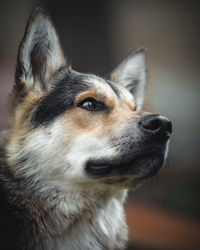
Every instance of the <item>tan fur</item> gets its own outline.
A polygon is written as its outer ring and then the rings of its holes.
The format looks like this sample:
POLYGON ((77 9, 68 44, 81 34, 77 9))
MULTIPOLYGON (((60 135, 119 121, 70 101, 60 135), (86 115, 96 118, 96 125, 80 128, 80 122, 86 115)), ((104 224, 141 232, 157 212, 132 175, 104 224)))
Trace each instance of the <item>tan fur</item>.
POLYGON ((128 98, 124 97, 123 100, 123 101, 131 111, 134 111, 132 112, 136 111, 136 109, 135 102, 134 104, 132 100, 131 102, 128 98))
POLYGON ((79 108, 74 108, 66 112, 66 115, 62 118, 63 122, 69 126, 69 124, 72 124, 71 128, 72 134, 80 134, 84 132, 82 130, 94 131, 98 128, 98 135, 101 136, 106 137, 111 131, 115 130, 118 125, 122 123, 126 123, 127 120, 135 116, 142 115, 142 113, 132 112, 137 110, 136 109, 133 101, 126 98, 122 98, 120 102, 114 95, 114 92, 111 96, 106 94, 110 92, 106 92, 103 96, 98 94, 97 89, 93 88, 89 90, 81 93, 76 97, 75 105, 85 98, 90 97, 96 98, 98 100, 103 100, 109 109, 104 112, 94 113, 83 110, 79 108))
POLYGON ((20 104, 19 106, 15 107, 15 111, 13 113, 14 122, 11 124, 17 129, 25 126, 29 126, 29 124, 26 124, 30 122, 30 120, 29 119, 36 104, 44 97, 44 93, 38 92, 33 92, 31 91, 27 93, 27 95, 23 99, 20 104))

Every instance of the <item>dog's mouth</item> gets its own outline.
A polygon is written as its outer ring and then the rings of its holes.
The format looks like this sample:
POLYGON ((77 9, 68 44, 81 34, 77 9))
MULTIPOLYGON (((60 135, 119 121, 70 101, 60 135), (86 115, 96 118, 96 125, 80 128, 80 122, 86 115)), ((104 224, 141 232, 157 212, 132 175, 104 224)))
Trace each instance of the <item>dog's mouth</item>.
POLYGON ((164 162, 164 158, 165 150, 152 150, 148 152, 144 152, 133 157, 130 157, 126 158, 122 156, 120 158, 114 159, 106 159, 96 160, 92 159, 87 162, 86 167, 86 171, 89 176, 93 178, 102 178, 114 176, 122 176, 126 175, 131 176, 138 176, 142 179, 155 176, 158 172, 162 166, 164 162))

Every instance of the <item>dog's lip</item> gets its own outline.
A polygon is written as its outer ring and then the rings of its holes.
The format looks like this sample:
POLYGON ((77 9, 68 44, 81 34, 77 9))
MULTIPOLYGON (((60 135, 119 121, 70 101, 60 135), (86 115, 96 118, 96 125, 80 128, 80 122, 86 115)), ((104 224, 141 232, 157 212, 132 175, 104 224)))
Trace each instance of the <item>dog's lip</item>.
POLYGON ((164 160, 163 153, 154 150, 148 151, 150 152, 140 154, 131 159, 132 160, 127 161, 107 160, 106 159, 100 160, 91 160, 87 162, 86 167, 87 171, 90 175, 94 175, 96 177, 104 177, 104 175, 109 175, 107 176, 126 174, 132 175, 137 174, 143 172, 142 177, 142 178, 153 177, 158 171, 161 167, 164 160), (147 165, 145 169, 141 168, 146 164, 147 165), (153 167, 149 167, 148 163, 153 167))
POLYGON ((90 166, 95 169, 99 169, 97 170, 103 169, 109 167, 109 165, 107 164, 101 164, 103 165, 97 164, 96 165, 94 164, 95 165, 91 164, 90 166))

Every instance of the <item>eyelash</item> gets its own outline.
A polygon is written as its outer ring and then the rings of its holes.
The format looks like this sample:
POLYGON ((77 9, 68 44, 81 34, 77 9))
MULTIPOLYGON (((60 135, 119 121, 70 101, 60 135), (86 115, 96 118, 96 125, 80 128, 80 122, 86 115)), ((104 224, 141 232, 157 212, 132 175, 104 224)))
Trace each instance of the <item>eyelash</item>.
POLYGON ((108 108, 106 106, 103 102, 99 101, 97 101, 97 100, 91 97, 88 97, 84 99, 77 104, 78 107, 88 111, 96 112, 98 111, 102 111, 108 108), (90 104, 91 102, 91 106, 89 109, 89 102, 90 104), (87 104, 88 102, 88 105, 86 105, 87 104), (84 105, 85 103, 85 106, 84 105))

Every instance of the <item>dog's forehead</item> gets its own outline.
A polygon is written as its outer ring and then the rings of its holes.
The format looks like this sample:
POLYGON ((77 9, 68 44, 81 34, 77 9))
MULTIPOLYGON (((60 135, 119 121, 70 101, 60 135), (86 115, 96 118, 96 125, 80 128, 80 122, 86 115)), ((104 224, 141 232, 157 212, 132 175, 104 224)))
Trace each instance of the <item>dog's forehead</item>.
POLYGON ((96 90, 97 95, 101 97, 106 96, 109 98, 109 96, 114 96, 118 98, 119 99, 126 99, 131 102, 135 100, 134 99, 131 93, 125 88, 116 83, 113 82, 109 80, 104 79, 95 75, 91 75, 85 75, 84 77, 84 81, 90 86, 96 90))
POLYGON ((117 88, 112 87, 112 86, 109 82, 102 78, 95 75, 90 74, 83 76, 83 82, 87 84, 88 84, 88 86, 95 90, 97 96, 100 97, 100 98, 105 96, 109 97, 118 96, 119 98, 119 90, 118 92, 117 88))

